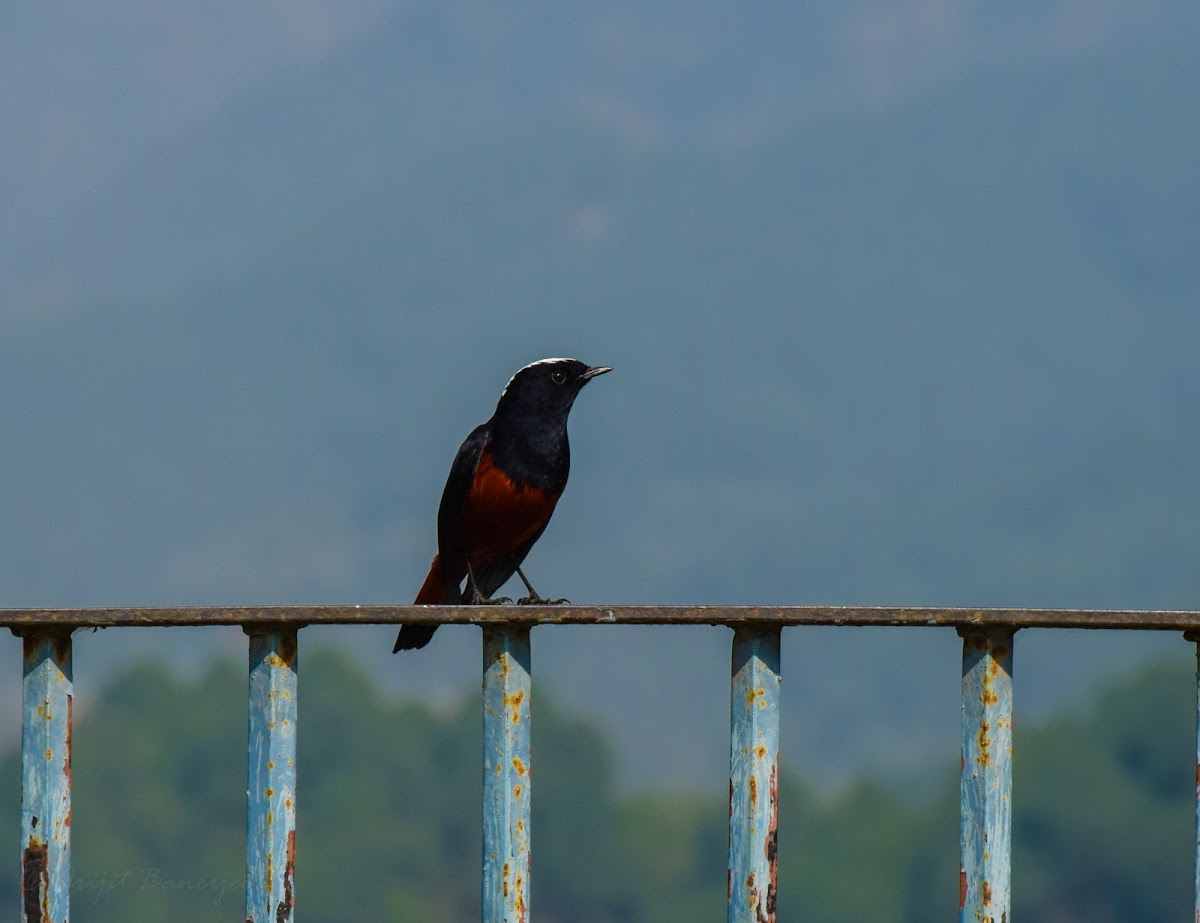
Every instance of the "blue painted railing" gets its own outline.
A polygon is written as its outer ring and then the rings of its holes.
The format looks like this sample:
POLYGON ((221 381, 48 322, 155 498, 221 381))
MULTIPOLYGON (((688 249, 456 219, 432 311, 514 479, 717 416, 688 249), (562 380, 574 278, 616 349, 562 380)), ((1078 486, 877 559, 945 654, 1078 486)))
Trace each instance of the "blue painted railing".
MULTIPOLYGON (((724 624, 733 628, 731 660, 731 728, 728 920, 732 923, 775 923, 776 913, 781 628, 789 625, 928 626, 957 629, 963 640, 959 914, 963 923, 1007 923, 1010 913, 1013 645, 1015 633, 1024 627, 1179 630, 1200 649, 1200 612, 778 607, 325 607, 35 610, 0 610, 0 621, 24 639, 22 759, 21 914, 26 923, 66 923, 69 919, 71 800, 72 630, 87 627, 241 625, 249 636, 249 673, 246 919, 250 923, 291 923, 298 894, 294 874, 297 805, 296 758, 299 629, 311 624, 472 623, 483 627, 483 796, 482 917, 485 923, 528 923, 530 917, 532 668, 529 629, 538 624, 724 624)), ((1200 722, 1197 727, 1196 920, 1200 923, 1200 722)), ((1198 658, 1197 709, 1200 714, 1200 662, 1198 658)))

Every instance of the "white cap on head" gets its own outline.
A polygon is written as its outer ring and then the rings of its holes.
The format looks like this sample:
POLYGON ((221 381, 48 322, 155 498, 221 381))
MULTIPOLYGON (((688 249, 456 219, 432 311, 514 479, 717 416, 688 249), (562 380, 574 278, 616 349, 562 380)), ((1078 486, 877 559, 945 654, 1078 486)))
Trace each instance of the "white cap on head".
POLYGON ((556 363, 578 361, 568 357, 554 357, 538 360, 528 364, 517 371, 509 380, 502 392, 501 396, 506 392, 514 379, 523 371, 536 366, 556 363))

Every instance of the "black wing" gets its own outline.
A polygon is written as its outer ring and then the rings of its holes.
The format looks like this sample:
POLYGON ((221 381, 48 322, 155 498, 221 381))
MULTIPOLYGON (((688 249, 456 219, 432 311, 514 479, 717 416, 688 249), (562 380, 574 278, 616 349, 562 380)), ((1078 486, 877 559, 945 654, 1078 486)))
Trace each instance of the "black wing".
POLYGON ((445 567, 449 568, 458 557, 459 540, 458 528, 483 450, 490 431, 490 421, 476 427, 465 439, 458 450, 450 469, 439 507, 437 522, 439 555, 445 567))

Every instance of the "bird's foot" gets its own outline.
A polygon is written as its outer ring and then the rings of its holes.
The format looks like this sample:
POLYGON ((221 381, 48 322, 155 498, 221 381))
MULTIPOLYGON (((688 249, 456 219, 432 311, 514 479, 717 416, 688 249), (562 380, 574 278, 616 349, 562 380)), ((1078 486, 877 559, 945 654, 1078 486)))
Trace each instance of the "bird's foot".
POLYGON ((512 603, 512 599, 506 596, 496 597, 486 597, 476 589, 467 603, 471 605, 503 605, 512 603))
POLYGON ((517 605, 555 605, 570 604, 569 599, 563 598, 546 598, 535 593, 517 600, 517 605))

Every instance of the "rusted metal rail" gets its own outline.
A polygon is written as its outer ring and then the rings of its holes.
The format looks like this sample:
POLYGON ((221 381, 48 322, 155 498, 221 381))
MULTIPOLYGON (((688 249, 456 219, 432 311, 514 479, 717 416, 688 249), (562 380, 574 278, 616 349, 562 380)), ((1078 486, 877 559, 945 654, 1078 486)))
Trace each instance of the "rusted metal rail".
POLYGON ((711 625, 776 624, 780 626, 899 626, 969 628, 1074 628, 1089 629, 1200 630, 1200 612, 1176 610, 986 609, 964 608, 785 606, 463 606, 324 605, 318 606, 115 608, 64 609, 0 609, 0 626, 13 629, 63 627, 107 627, 249 625, 302 627, 306 625, 423 623, 434 624, 520 625, 557 624, 638 624, 711 625))
MULTIPOLYGON (((247 922, 294 921, 297 788, 295 759, 298 724, 298 630, 308 625, 401 623, 474 624, 483 627, 483 920, 487 923, 527 923, 530 919, 531 696, 530 628, 540 624, 631 624, 726 625, 732 628, 731 731, 728 914, 729 923, 776 923, 776 902, 781 628, 792 626, 904 626, 954 628, 963 636, 959 920, 996 923, 1009 920, 1012 780, 1012 673, 1014 636, 1020 628, 1071 628, 1180 631, 1200 649, 1200 611, 1166 611, 856 607, 484 606, 343 606, 50 609, 0 609, 0 623, 23 638, 24 667, 22 752, 21 913, 26 923, 65 923, 69 920, 72 660, 72 630, 80 628, 175 626, 241 626, 249 636, 247 859, 247 922)), ((1196 920, 1200 923, 1200 787, 1197 783, 1196 920)), ((1200 722, 1198 718, 1196 779, 1200 780, 1200 722)))
POLYGON ((246 629, 249 636, 247 847, 246 914, 248 921, 291 920, 294 901, 294 871, 296 820, 296 748, 298 668, 297 631, 293 628, 263 630, 257 626, 246 629))
POLYGON ((962 749, 960 795, 960 869, 959 904, 961 920, 1007 922, 1009 918, 1010 892, 1012 761, 1012 667, 1013 631, 1008 629, 993 630, 959 629, 964 640, 962 672, 962 749))
POLYGON ((728 920, 733 921, 772 921, 776 918, 778 790, 779 775, 780 629, 773 625, 763 627, 752 625, 735 629, 732 647, 731 690, 731 732, 728 891, 728 920))
POLYGON ((483 633, 483 710, 484 718, 482 899, 485 919, 510 923, 527 923, 530 885, 531 780, 531 721, 532 695, 529 627, 487 626, 483 633))
POLYGON ((69 912, 71 789, 72 655, 70 635, 61 631, 43 631, 23 639, 22 820, 21 843, 21 897, 23 920, 66 920, 69 912))

